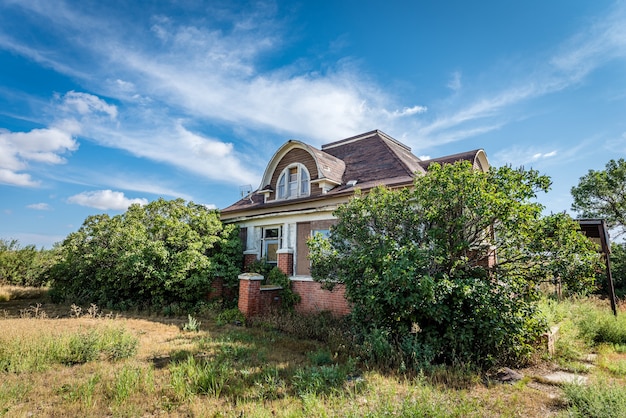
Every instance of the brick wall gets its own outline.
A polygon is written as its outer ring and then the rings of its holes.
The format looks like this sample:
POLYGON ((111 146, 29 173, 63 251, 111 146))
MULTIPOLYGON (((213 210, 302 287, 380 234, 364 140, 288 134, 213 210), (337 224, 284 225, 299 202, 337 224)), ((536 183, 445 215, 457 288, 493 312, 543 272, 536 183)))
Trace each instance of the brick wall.
POLYGON ((250 265, 257 261, 257 255, 255 254, 244 254, 244 270, 250 265))
POLYGON ((292 251, 286 252, 282 252, 279 249, 277 256, 277 265, 280 270, 288 276, 293 276, 293 261, 294 259, 292 251))
POLYGON ((299 294, 301 298, 300 303, 295 306, 296 311, 300 313, 311 314, 319 313, 323 311, 329 311, 336 316, 343 316, 350 313, 350 308, 345 298, 345 285, 336 285, 333 291, 322 289, 321 284, 317 282, 309 280, 292 280, 292 287, 293 291, 299 294))

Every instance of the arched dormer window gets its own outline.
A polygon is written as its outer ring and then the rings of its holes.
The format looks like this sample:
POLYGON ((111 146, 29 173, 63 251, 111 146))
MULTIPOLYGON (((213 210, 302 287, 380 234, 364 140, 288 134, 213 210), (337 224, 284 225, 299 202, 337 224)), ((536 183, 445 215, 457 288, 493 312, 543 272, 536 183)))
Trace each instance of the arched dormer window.
POLYGON ((277 199, 288 199, 307 196, 310 194, 310 177, 308 171, 304 165, 297 163, 299 164, 293 164, 284 169, 279 178, 277 184, 277 199))

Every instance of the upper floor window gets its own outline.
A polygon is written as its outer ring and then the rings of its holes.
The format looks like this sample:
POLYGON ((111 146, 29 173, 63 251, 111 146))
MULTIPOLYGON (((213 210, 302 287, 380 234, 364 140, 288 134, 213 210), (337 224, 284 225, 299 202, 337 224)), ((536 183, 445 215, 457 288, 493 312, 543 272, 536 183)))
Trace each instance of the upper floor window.
POLYGON ((277 199, 284 199, 308 196, 310 192, 310 177, 308 172, 304 165, 300 164, 295 164, 285 168, 278 179, 277 188, 278 190, 277 199))

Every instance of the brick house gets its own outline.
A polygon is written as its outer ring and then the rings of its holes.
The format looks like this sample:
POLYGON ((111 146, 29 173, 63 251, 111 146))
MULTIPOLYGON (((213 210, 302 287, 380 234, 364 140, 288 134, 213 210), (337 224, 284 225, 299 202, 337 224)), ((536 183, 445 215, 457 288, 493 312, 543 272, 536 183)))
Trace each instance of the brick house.
POLYGON ((485 152, 480 149, 423 161, 411 153, 410 148, 379 130, 375 130, 324 145, 319 149, 298 140, 289 140, 278 149, 269 162, 257 190, 221 211, 222 222, 239 224, 244 245, 244 265, 263 258, 269 263, 276 265, 291 278, 294 291, 300 294, 302 300, 295 310, 308 313, 330 311, 337 315, 348 314, 349 308, 344 297, 344 289, 338 285, 332 292, 325 290, 311 278, 306 241, 314 233, 328 234, 330 227, 335 221, 333 211, 340 205, 347 202, 357 188, 364 192, 380 184, 393 188, 411 187, 415 176, 423 174, 432 162, 449 163, 461 160, 469 160, 478 170, 487 170, 489 165, 485 152))

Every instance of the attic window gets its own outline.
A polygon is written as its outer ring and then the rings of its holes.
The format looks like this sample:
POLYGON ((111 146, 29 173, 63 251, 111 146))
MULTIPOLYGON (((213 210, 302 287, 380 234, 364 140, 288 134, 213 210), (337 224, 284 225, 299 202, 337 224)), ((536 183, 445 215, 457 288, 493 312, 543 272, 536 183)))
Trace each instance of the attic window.
POLYGON ((287 199, 308 196, 310 192, 310 177, 308 172, 304 165, 298 163, 289 166, 283 170, 277 183, 277 199, 287 199))

